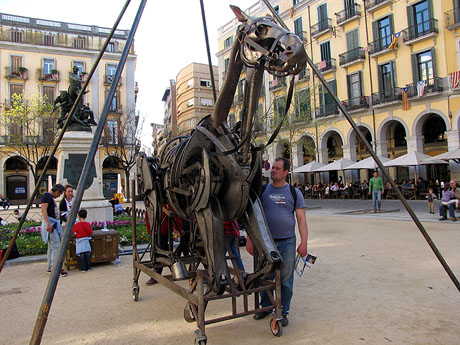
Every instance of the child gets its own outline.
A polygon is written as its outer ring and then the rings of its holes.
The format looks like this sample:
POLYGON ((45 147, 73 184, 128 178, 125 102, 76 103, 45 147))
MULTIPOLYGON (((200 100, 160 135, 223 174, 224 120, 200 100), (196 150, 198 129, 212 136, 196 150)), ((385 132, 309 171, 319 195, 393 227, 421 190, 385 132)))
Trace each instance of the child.
POLYGON ((86 272, 91 270, 91 250, 90 241, 93 231, 90 223, 85 221, 87 216, 87 211, 84 209, 80 209, 78 213, 79 222, 74 225, 73 231, 74 235, 76 232, 76 253, 79 258, 80 272, 86 272))
POLYGON ((430 214, 434 214, 434 199, 436 199, 436 195, 433 192, 433 188, 429 188, 429 192, 427 193, 426 198, 428 200, 429 206, 429 212, 430 214))

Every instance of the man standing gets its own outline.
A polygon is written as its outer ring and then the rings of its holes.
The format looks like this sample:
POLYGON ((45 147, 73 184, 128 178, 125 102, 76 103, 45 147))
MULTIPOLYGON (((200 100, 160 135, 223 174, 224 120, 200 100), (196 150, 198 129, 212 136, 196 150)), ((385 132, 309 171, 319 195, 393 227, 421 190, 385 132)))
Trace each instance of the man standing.
MULTIPOLYGON (((301 242, 297 248, 297 253, 304 258, 307 254, 308 227, 306 221, 305 202, 303 197, 299 190, 290 186, 286 181, 290 166, 290 162, 284 158, 276 158, 271 171, 271 176, 272 182, 266 188, 261 197, 262 203, 269 228, 272 236, 283 261, 281 268, 281 283, 282 325, 284 327, 288 326, 288 321, 287 317, 289 313, 290 305, 293 294, 293 286, 296 251, 295 220, 297 220, 300 237, 301 242), (296 192, 296 199, 292 194, 296 192)), ((261 306, 269 306, 271 303, 266 293, 261 293, 261 306)), ((254 319, 259 320, 264 318, 272 312, 261 312, 254 315, 254 319)))
MULTIPOLYGON (((45 192, 41 198, 41 209, 43 220, 42 219, 41 229, 42 239, 44 243, 48 243, 47 257, 48 267, 47 272, 50 274, 55 261, 58 250, 61 242, 62 230, 59 218, 59 211, 55 199, 63 194, 65 190, 64 186, 61 184, 57 184, 51 188, 51 192, 45 192)), ((65 277, 69 274, 61 269, 60 277, 65 277)))
POLYGON ((382 179, 378 175, 378 174, 377 170, 375 170, 372 177, 369 182, 369 194, 372 193, 372 196, 374 212, 375 214, 377 211, 377 202, 378 204, 378 210, 380 213, 381 209, 381 198, 384 187, 382 179))

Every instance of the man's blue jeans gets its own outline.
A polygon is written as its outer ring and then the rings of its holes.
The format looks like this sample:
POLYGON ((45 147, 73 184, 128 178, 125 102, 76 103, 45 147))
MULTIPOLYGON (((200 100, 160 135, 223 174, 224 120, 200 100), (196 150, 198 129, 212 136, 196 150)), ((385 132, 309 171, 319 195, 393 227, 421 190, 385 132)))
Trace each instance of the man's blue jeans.
POLYGON ((239 269, 244 272, 245 270, 244 265, 242 261, 241 257, 238 250, 237 243, 237 239, 234 237, 230 237, 226 236, 225 238, 229 245, 231 250, 233 253, 234 254, 236 263, 239 269))
POLYGON ((447 207, 449 211, 449 217, 453 218, 454 216, 455 218, 455 205, 454 203, 450 203, 446 206, 441 203, 440 202, 439 209, 439 213, 441 217, 446 217, 446 213, 445 208, 447 207))
POLYGON ((374 210, 377 210, 377 205, 378 203, 378 208, 380 211, 381 207, 381 199, 382 191, 380 190, 373 190, 372 193, 373 206, 374 210))
MULTIPOLYGON (((281 293, 282 315, 288 315, 289 313, 290 305, 293 294, 294 273, 296 253, 296 238, 294 237, 280 240, 274 239, 275 243, 283 261, 280 272, 281 278, 281 293)), ((271 305, 270 299, 265 292, 260 292, 261 300, 261 305, 264 307, 271 305)))

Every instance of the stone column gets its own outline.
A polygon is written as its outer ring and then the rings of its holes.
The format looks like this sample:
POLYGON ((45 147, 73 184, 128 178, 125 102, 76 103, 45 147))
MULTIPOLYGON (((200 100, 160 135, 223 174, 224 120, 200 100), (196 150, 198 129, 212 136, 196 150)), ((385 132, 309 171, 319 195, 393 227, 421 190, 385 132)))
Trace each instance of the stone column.
MULTIPOLYGON (((303 152, 302 148, 299 152, 299 148, 298 145, 294 144, 292 148, 292 170, 293 170, 303 165, 303 152)), ((293 179, 292 183, 304 183, 304 174, 302 173, 293 173, 293 179)))
POLYGON ((375 143, 376 151, 377 155, 385 157, 388 157, 387 148, 387 141, 385 140, 383 141, 378 141, 375 143))
MULTIPOLYGON (((406 137, 407 145, 407 151, 410 152, 418 152, 423 153, 423 136, 410 136, 406 137)), ((418 170, 417 171, 417 178, 420 177, 426 179, 426 166, 422 165, 423 166, 412 167, 408 167, 409 169, 409 176, 410 176, 412 172, 415 175, 414 169, 418 170)))
MULTIPOLYGON (((450 131, 446 131, 448 146, 448 151, 452 151, 458 149, 460 146, 460 131, 458 130, 452 130, 450 131)), ((460 181, 460 164, 458 164, 453 161, 449 161, 450 166, 451 178, 452 179, 456 180, 457 182, 460 181)))
MULTIPOLYGON (((93 133, 81 131, 71 131, 65 133, 57 152, 58 158, 57 183, 66 184, 72 184, 76 189, 88 153, 93 139, 93 133)), ((87 183, 84 187, 84 196, 80 207, 86 209, 88 212, 87 222, 113 220, 113 212, 111 204, 103 197, 102 184, 102 162, 98 151, 95 156, 94 163, 91 169, 87 183)))

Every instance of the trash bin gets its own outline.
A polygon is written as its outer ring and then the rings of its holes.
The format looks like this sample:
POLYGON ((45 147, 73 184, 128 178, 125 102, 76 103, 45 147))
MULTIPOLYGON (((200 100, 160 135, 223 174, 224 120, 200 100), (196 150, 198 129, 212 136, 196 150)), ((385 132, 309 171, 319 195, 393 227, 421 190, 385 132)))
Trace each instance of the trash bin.
MULTIPOLYGON (((91 246, 91 264, 95 263, 110 262, 114 260, 119 256, 118 251, 118 232, 114 230, 103 231, 101 230, 94 231, 90 242, 91 246)), ((78 258, 76 254, 76 238, 73 234, 69 241, 66 253, 65 265, 68 271, 72 267, 78 267, 78 258)))

